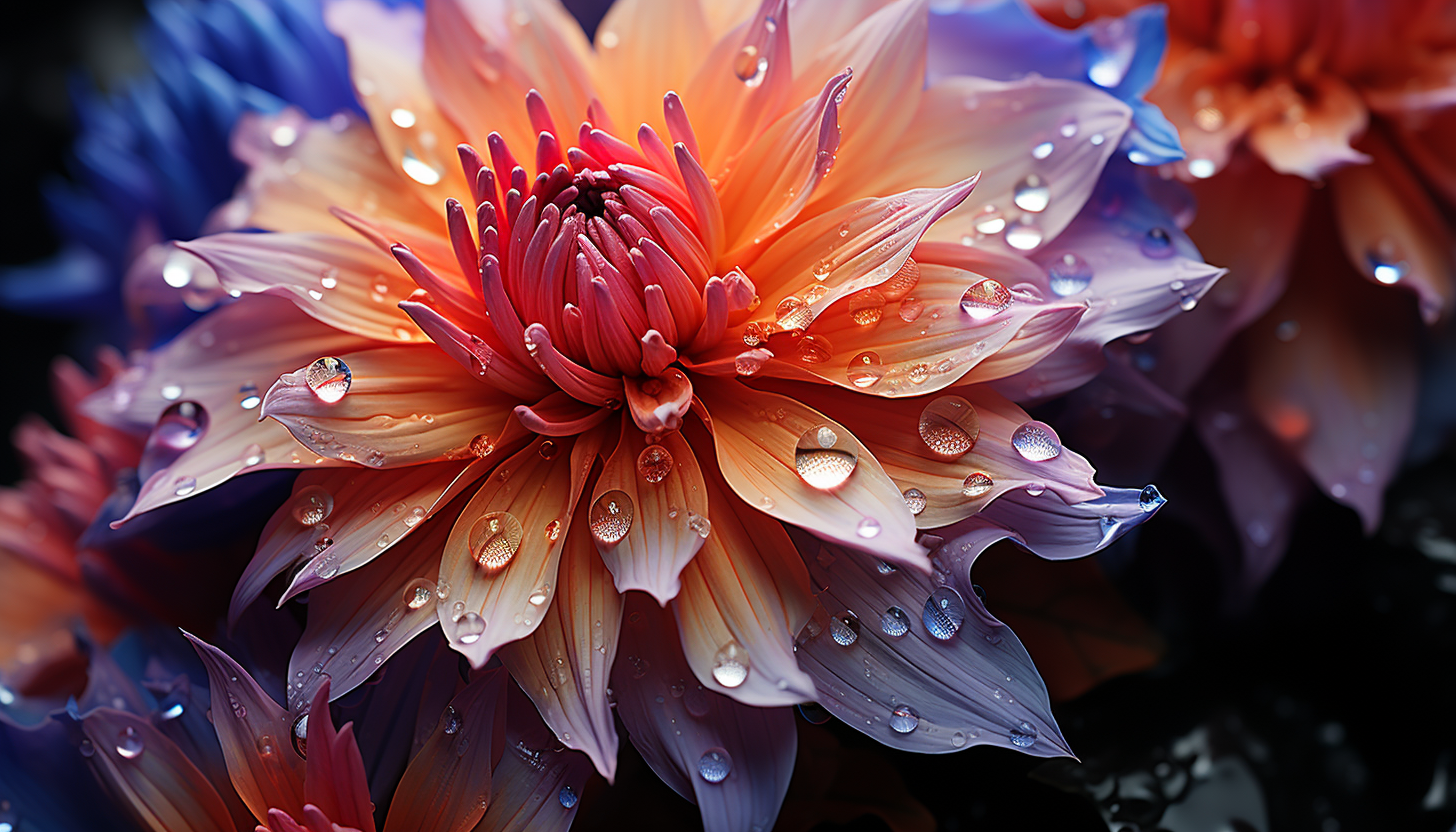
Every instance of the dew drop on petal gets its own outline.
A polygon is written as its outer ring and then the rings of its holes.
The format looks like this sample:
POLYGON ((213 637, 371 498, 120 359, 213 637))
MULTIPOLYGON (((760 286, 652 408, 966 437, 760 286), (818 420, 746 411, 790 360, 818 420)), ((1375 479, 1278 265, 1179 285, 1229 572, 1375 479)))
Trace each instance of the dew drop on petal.
POLYGON ((569 784, 564 784, 558 792, 558 800, 562 807, 569 809, 573 808, 578 802, 578 797, 573 787, 569 784))
POLYGON ((847 647, 854 645, 858 641, 860 630, 860 621, 852 612, 846 611, 830 617, 828 629, 833 640, 840 646, 847 647))
POLYGON ((756 46, 750 44, 742 47, 733 60, 733 69, 735 76, 747 86, 753 88, 761 85, 768 70, 769 63, 767 57, 761 54, 756 46))
POLYGON ((244 467, 253 467, 262 464, 266 459, 265 450, 259 445, 255 443, 249 445, 244 448, 240 461, 244 467))
POLYGON ((944 396, 931 401, 922 411, 918 424, 919 436, 928 448, 938 456, 949 459, 959 457, 971 450, 978 438, 980 429, 979 417, 973 406, 964 398, 956 396, 944 396))
POLYGON ((954 637, 964 622, 966 614, 966 607, 963 598, 953 587, 941 586, 934 590, 926 600, 922 614, 922 622, 933 637, 942 640, 948 640, 954 637))
POLYGON ((901 704, 892 709, 889 721, 889 727, 898 733, 907 734, 915 730, 920 721, 918 713, 915 709, 907 705, 901 704))
POLYGON ((1024 218, 1017 220, 1006 227, 1004 238, 1007 244, 1018 251, 1029 251, 1039 246, 1043 240, 1043 232, 1033 221, 1024 218))
POLYGON ((1043 141, 1032 147, 1032 157, 1037 160, 1043 160, 1049 157, 1053 152, 1055 148, 1053 143, 1049 141, 1043 141))
POLYGON ((1018 182, 1013 188, 1013 201, 1015 205, 1025 211, 1033 213, 1040 213, 1048 207, 1050 199, 1049 187, 1039 175, 1030 174, 1018 182))
POLYGON ((1008 734, 1011 743, 1018 748, 1028 748, 1034 745, 1038 738, 1038 732, 1036 728, 1023 720, 1011 728, 1008 734))
POLYGON ((275 750, 273 736, 266 734, 259 735, 254 743, 260 756, 267 758, 272 756, 275 750))
POLYGON ((795 358, 802 363, 809 364, 820 364, 830 360, 833 354, 833 350, 830 343, 823 335, 805 335, 798 343, 795 358))
POLYGON ((128 727, 119 733, 116 748, 117 754, 127 760, 135 759, 141 755, 144 749, 143 741, 133 727, 128 727))
POLYGON ((787 330, 802 329, 808 326, 813 320, 813 310, 804 300, 794 296, 789 296, 780 301, 775 311, 778 325, 787 330))
POLYGON ((719 748, 713 748, 704 753, 698 761, 698 772, 703 779, 710 783, 720 783, 730 775, 732 766, 731 758, 726 750, 719 748))
POLYGON ((726 688, 737 688, 744 683, 749 673, 750 663, 746 651, 735 641, 729 641, 720 648, 715 655, 711 673, 715 681, 726 688))
POLYGON ((457 734, 463 726, 463 720, 458 711, 452 705, 447 705, 443 718, 443 730, 445 734, 450 735, 457 734))
POLYGON ((1041 422, 1033 421, 1022 424, 1014 431, 1011 438, 1012 445, 1023 458, 1036 462, 1046 461, 1057 457, 1061 453, 1062 447, 1056 434, 1051 427, 1041 422))
POLYGON ((673 469, 674 461, 669 451, 661 445, 655 444, 646 446, 638 457, 636 464, 639 475, 647 482, 653 484, 660 483, 668 477, 673 469))
POLYGON ((292 746, 300 758, 306 758, 307 743, 308 713, 302 713, 293 722, 291 730, 292 746))
POLYGON ((1160 227, 1154 227, 1146 232, 1139 246, 1140 251, 1144 256, 1154 259, 1166 259, 1173 256, 1175 251, 1172 239, 1166 230, 1160 227))
POLYGON ((879 561, 877 564, 877 570, 880 575, 890 575, 899 570, 893 565, 884 561, 879 561))
POLYGON ((430 580, 423 578, 416 578, 407 585, 403 594, 403 602, 409 610, 417 610, 435 601, 436 585, 430 580))
POLYGON ((991 490, 994 485, 992 478, 983 472, 972 472, 965 478, 962 484, 962 494, 967 497, 974 498, 982 496, 991 490))
POLYGON ((442 177, 442 171, 436 166, 422 160, 410 149, 406 149, 401 160, 401 167, 408 176, 418 182, 425 185, 434 185, 440 182, 442 177))
POLYGON ((490 571, 502 569, 510 563, 519 549, 523 536, 523 527, 519 520, 509 512, 496 511, 487 513, 476 520, 471 526, 467 542, 472 556, 479 565, 490 571))
POLYGON ((1155 485, 1149 484, 1142 489, 1139 495, 1139 507, 1142 512, 1151 512, 1162 506, 1166 500, 1155 485))
POLYGON ((857 325, 864 327, 869 327, 879 323, 882 318, 886 299, 882 293, 873 289, 867 289, 850 297, 847 302, 848 309, 851 320, 857 325))
POLYGON ((902 492, 902 498, 913 515, 919 516, 927 506, 927 496, 921 489, 911 487, 902 492))
POLYGON ((978 233, 986 235, 993 235, 1002 232, 1006 227, 1006 222, 1000 210, 993 205, 985 205, 973 220, 973 226, 978 233))
POLYGON ((326 520, 332 513, 334 506, 333 496, 321 486, 311 485, 302 489, 293 497, 291 509, 294 520, 303 526, 314 526, 326 520))
POLYGON ((466 613, 455 621, 455 637, 461 643, 467 645, 473 644, 479 640, 484 631, 486 624, 483 618, 478 614, 472 611, 466 613))
POLYGON ((81 755, 86 758, 90 758, 94 755, 95 751, 94 743, 89 738, 83 738, 79 744, 79 751, 81 755))
POLYGON ((844 483, 854 471, 858 461, 858 454, 853 442, 840 437, 834 429, 826 424, 804 432, 797 444, 795 451, 795 467, 800 478, 813 487, 823 490, 832 489, 844 483))
POLYGON ((1079 293, 1087 288, 1093 276, 1093 270, 1085 259, 1073 253, 1067 252, 1056 258, 1048 269, 1049 283, 1052 292, 1060 297, 1065 297, 1079 293))
POLYGON ((866 351, 858 354, 851 359, 847 372, 847 377, 850 384, 859 389, 867 389, 872 387, 884 377, 884 371, 880 357, 874 351, 866 351))
POLYGON ((873 518, 869 517, 863 517, 856 526, 856 532, 858 536, 864 539, 872 539, 878 536, 882 529, 881 524, 873 518))
POLYGON ((329 404, 336 403, 344 398, 350 387, 352 380, 352 374, 346 363, 337 357, 325 356, 314 361, 305 371, 305 381, 310 390, 322 401, 329 404))
POLYGON ((484 458, 490 455, 494 451, 495 447, 494 443, 487 435, 478 435, 470 441, 469 449, 471 453, 480 458, 484 458))
POLYGON ((196 481, 193 477, 188 476, 184 476, 177 479, 174 484, 174 495, 181 497, 186 496, 194 492, 197 486, 196 481))
POLYGON ((920 277, 920 268, 917 262, 911 258, 907 258, 898 271, 887 280, 875 287, 883 295, 886 300, 893 301, 901 299, 918 285, 920 277))
POLYGON ((589 512, 588 522, 590 531, 594 539, 601 545, 614 546, 627 536, 632 527, 634 515, 634 506, 632 500, 624 491, 612 490, 601 495, 593 504, 589 512))
MULTIPOLYGON (((1370 269, 1373 276, 1378 282, 1387 285, 1392 285, 1397 283, 1409 273, 1410 269, 1409 263, 1394 256, 1384 251, 1372 251, 1366 254, 1367 265, 1370 269)), ((1382 248, 1391 248, 1388 245, 1382 248)))
POLYGON ((1008 289, 998 281, 991 278, 986 278, 966 289, 960 300, 960 308, 975 321, 985 320, 1003 311, 1011 304, 1012 296, 1008 289))
POLYGON ((910 626, 910 620, 908 614, 901 608, 897 606, 890 606, 881 616, 881 629, 888 636, 895 638, 901 637, 908 633, 910 626))
POLYGON ((914 297, 906 297, 901 300, 898 310, 898 315, 903 322, 908 323, 912 323, 919 319, 924 310, 924 305, 922 301, 914 297))

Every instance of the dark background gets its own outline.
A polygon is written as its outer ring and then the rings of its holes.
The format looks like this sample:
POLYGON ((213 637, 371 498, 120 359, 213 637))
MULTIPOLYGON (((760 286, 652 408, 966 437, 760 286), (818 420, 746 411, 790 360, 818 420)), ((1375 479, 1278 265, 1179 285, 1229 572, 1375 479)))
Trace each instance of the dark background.
MULTIPOLYGON (((1219 594, 1220 568, 1233 554, 1211 551, 1194 530, 1166 512, 1106 562, 1130 601, 1158 626, 1171 647, 1163 664, 1151 672, 1112 682, 1055 710, 1066 734, 1087 767, 1050 766, 1008 751, 982 749, 930 757, 879 751, 947 830, 1098 830, 1108 828, 1093 801, 1049 786, 1152 771, 1169 745, 1200 726, 1210 727, 1220 751, 1256 776, 1272 830, 1450 830, 1456 822, 1456 718, 1456 515, 1456 466, 1449 442, 1443 456, 1403 475, 1390 491, 1384 527, 1366 539, 1352 513, 1322 501, 1302 512, 1290 554, 1249 609, 1233 615, 1219 594)), ((56 245, 39 198, 39 182, 64 173, 70 130, 67 78, 110 79, 143 66, 130 37, 142 4, 120 0, 26 5, 29 23, 0 28, 0 98, 9 128, 0 132, 0 183, 5 214, 0 262, 17 265, 49 254, 56 245)), ((0 428, 7 432, 29 411, 55 420, 48 393, 48 357, 74 347, 74 327, 0 312, 0 356, 4 356, 0 428)), ((693 823, 694 810, 652 780, 624 742, 621 789, 591 788, 579 828, 608 829, 627 816, 663 829, 693 823)), ((1162 486, 1170 499, 1206 499, 1212 470, 1192 441, 1183 443, 1162 486)), ((1236 801, 1213 801, 1222 811, 1194 812, 1171 832, 1239 832, 1236 801)), ((1158 829, 1158 812, 1134 800, 1101 802, 1113 829, 1158 829)), ((13 483, 22 473, 10 444, 0 442, 0 482, 13 483)), ((825 730, 850 749, 875 750, 869 740, 832 722, 825 730)), ((987 587, 991 609, 1015 587, 987 587)), ((883 829, 878 820, 864 819, 848 828, 883 829)))

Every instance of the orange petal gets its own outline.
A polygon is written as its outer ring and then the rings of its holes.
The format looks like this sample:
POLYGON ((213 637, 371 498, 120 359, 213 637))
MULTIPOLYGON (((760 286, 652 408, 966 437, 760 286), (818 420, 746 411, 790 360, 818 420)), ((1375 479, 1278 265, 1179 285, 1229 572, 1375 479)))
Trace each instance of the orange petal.
POLYGON ((553 596, 559 558, 573 510, 600 445, 600 432, 592 432, 573 439, 541 439, 505 461, 471 498, 456 521, 443 551, 440 574, 449 591, 438 603, 437 612, 451 645, 480 668, 499 646, 529 635, 539 624, 553 596))
POLYGON ((705 482, 713 524, 700 552, 683 571, 682 590, 672 602, 684 654, 700 684, 749 706, 768 707, 812 700, 815 695, 813 681, 796 666, 793 638, 809 619, 814 603, 807 570, 781 524, 744 504, 716 475, 705 482))
POLYGON ((922 570, 929 568, 924 551, 915 541, 915 522, 897 487, 871 453, 848 428, 794 399, 753 389, 737 382, 704 378, 698 392, 711 415, 716 459, 729 486, 749 505, 783 521, 802 527, 817 535, 922 570), (847 478, 827 488, 814 488, 799 475, 800 465, 812 476, 826 475, 835 480, 849 468, 847 478), (827 439, 835 453, 826 457, 815 444, 827 439), (807 439, 806 453, 800 454, 796 446, 807 439), (852 467, 845 465, 847 453, 856 459, 852 467))
POLYGON ((312 363, 281 376, 264 397, 260 412, 284 424, 296 438, 322 456, 377 467, 391 468, 469 455, 475 438, 499 436, 518 401, 475 381, 465 370, 438 349, 422 346, 381 348, 341 354, 335 359, 346 364, 352 378, 341 398, 329 401, 314 392, 307 382, 312 363))
POLYGON ((143 717, 110 708, 98 708, 81 720, 81 728, 96 751, 87 760, 96 776, 145 827, 154 830, 188 830, 195 832, 230 832, 236 828, 224 802, 212 785, 178 746, 143 717))
POLYGON ((508 683, 506 674, 498 670, 481 675, 456 696, 447 707, 423 747, 411 760, 394 794, 384 826, 384 832, 467 832, 482 818, 491 799, 491 762, 493 745, 499 742, 504 728, 504 697, 508 683))
POLYGON ((306 627, 290 659, 288 695, 295 708, 311 700, 322 682, 331 681, 333 698, 341 697, 365 682, 384 662, 418 634, 437 625, 435 580, 439 574, 439 554, 449 533, 451 517, 432 520, 379 561, 317 587, 310 595, 311 605, 306 627))
POLYGON ((566 539, 557 579, 559 597, 549 606, 539 629, 525 638, 502 646, 499 658, 563 744, 586 754, 603 777, 612 782, 615 774, 618 743, 613 714, 605 692, 617 650, 617 638, 622 616, 622 600, 593 545, 588 525, 589 508, 579 503, 566 539))
POLYGON ((645 436, 628 421, 623 419, 620 441, 595 484, 591 504, 604 531, 592 536, 597 551, 613 575, 617 591, 643 590, 664 605, 680 591, 679 574, 702 546, 708 526, 708 505, 703 486, 703 474, 693 450, 678 432, 664 434, 657 444, 648 445, 645 436), (627 513, 628 528, 624 535, 601 513, 610 511, 607 494, 625 495, 614 514, 627 513))
POLYGON ((686 89, 704 56, 709 54, 713 44, 703 4, 697 0, 622 0, 611 5, 596 31, 596 48, 600 95, 607 110, 618 124, 627 127, 643 123, 650 124, 659 135, 667 135, 662 109, 662 96, 666 91, 686 89))
MULTIPOLYGON (((983 385, 948 388, 940 398, 912 400, 881 401, 830 387, 779 384, 789 395, 836 417, 860 438, 899 490, 917 489, 923 494, 924 508, 914 519, 919 528, 938 528, 973 515, 999 495, 1013 489, 1044 487, 1070 503, 1101 497, 1102 491, 1093 482, 1093 469, 1084 458, 1064 448, 1057 457, 1036 463, 1021 456, 1011 443, 1013 432, 1032 418, 1019 407, 983 385), (962 437, 974 440, 966 452, 954 456, 940 455, 927 444, 920 427, 928 407, 942 399, 960 400, 974 412, 979 433, 962 437), (977 472, 988 476, 990 483, 978 480, 970 486, 975 495, 967 496, 967 479, 977 472)), ((964 416, 959 424, 972 423, 964 416)))
POLYGON ((1271 120, 1254 126, 1249 135, 1249 144, 1276 172, 1297 175, 1313 181, 1340 167, 1366 163, 1370 158, 1350 145, 1365 132, 1368 122, 1368 113, 1358 94, 1339 80, 1326 75, 1313 79, 1302 98, 1306 109, 1304 118, 1271 120))
POLYGON ((177 246, 204 259, 217 273, 221 285, 230 291, 268 294, 286 298, 316 319, 352 335, 393 343, 428 340, 397 305, 414 289, 412 282, 398 273, 398 265, 368 245, 348 239, 322 234, 273 233, 269 234, 216 234, 177 246))
POLYGON ((303 805, 304 762, 290 747, 293 728, 288 713, 271 699, 243 668, 220 650, 184 632, 195 648, 208 674, 213 722, 233 786, 248 808, 260 822, 265 821, 270 808, 280 809, 294 816, 301 816, 303 805))

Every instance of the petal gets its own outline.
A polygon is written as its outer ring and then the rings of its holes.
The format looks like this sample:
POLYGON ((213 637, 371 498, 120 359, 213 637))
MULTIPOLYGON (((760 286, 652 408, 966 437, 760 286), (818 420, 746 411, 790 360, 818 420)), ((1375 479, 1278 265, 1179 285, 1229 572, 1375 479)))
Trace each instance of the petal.
POLYGON ((939 532, 950 542, 940 551, 963 573, 970 571, 970 561, 994 541, 1011 539, 1047 559, 1064 559, 1082 557, 1103 549, 1150 518, 1166 502, 1155 487, 1141 489, 1106 488, 1101 497, 1073 502, 1051 495, 1034 496, 1024 491, 1007 494, 976 516, 939 532))
POLYGON ((176 245, 204 259, 217 273, 221 285, 230 291, 268 294, 287 298, 314 318, 339 330, 365 338, 394 343, 427 340, 397 304, 413 290, 413 284, 398 273, 398 266, 369 245, 341 237, 318 234, 219 234, 176 245))
POLYGON ((469 501, 456 520, 443 551, 440 574, 450 591, 438 602, 437 613, 452 646, 481 668, 499 646, 525 637, 536 629, 551 598, 566 528, 600 444, 600 434, 587 433, 578 438, 536 441, 501 464, 469 501), (466 628, 474 623, 483 626, 483 630, 466 628))
POLYGON ((1300 95, 1303 118, 1292 118, 1292 112, 1277 121, 1266 121, 1253 127, 1249 135, 1249 145, 1275 172, 1301 176, 1314 182, 1339 167, 1368 163, 1369 157, 1351 147, 1353 141, 1364 133, 1368 124, 1368 114, 1359 94, 1338 80, 1325 74, 1310 80, 1300 95))
POLYGON ((674 629, 666 614, 646 603, 633 603, 623 626, 623 650, 638 660, 618 666, 613 685, 618 701, 618 712, 636 747, 656 774, 681 795, 698 804, 706 832, 746 829, 753 825, 772 829, 791 776, 797 743, 791 708, 753 708, 711 691, 687 687, 694 676, 677 643, 674 629), (716 783, 704 778, 703 770, 716 777, 726 763, 727 775, 716 783))
POLYGON ((797 704, 814 696, 813 682, 796 666, 792 639, 812 613, 813 599, 806 571, 782 525, 746 505, 715 475, 705 483, 713 524, 700 552, 683 571, 682 590, 672 602, 684 656, 700 684, 710 690, 725 694, 743 704, 761 707, 797 704))
POLYGON ((687 414, 693 395, 691 382, 683 372, 676 368, 669 368, 659 376, 646 380, 624 379, 624 390, 629 411, 638 429, 650 435, 660 435, 666 432, 675 431, 681 428, 683 417, 687 414))
POLYGON ((573 821, 591 769, 589 761, 582 754, 562 750, 536 714, 529 712, 531 704, 513 695, 508 700, 508 717, 506 731, 506 751, 492 773, 492 801, 476 830, 483 832, 566 832, 573 821))
POLYGON ((529 697, 561 743, 585 753, 600 774, 612 783, 616 770, 618 739, 606 689, 616 655, 623 601, 592 544, 586 508, 579 504, 567 536, 557 577, 557 596, 546 611, 540 627, 526 638, 504 645, 498 653, 505 667, 529 697))
POLYGON ((339 826, 355 828, 365 832, 373 832, 375 826, 363 762, 351 723, 336 731, 328 706, 330 685, 325 680, 313 697, 308 713, 314 716, 307 723, 306 739, 309 752, 305 766, 305 814, 312 807, 320 814, 339 826))
POLYGON ((595 484, 591 503, 594 507, 611 491, 623 492, 629 501, 630 525, 625 537, 610 541, 616 534, 591 537, 599 554, 613 576, 617 591, 644 590, 663 605, 677 595, 681 586, 678 575, 704 544, 703 532, 708 526, 708 503, 699 463, 692 449, 678 432, 664 434, 657 443, 649 446, 644 435, 624 419, 619 442, 595 484))
POLYGON ((1456 237, 1442 221, 1440 211, 1382 133, 1371 132, 1359 145, 1371 155, 1371 164, 1341 170, 1331 178, 1336 214, 1345 251, 1357 270, 1382 284, 1398 283, 1417 293, 1423 318, 1431 324, 1449 311, 1456 293, 1456 237))
POLYGON ((319 685, 332 681, 332 698, 340 698, 368 680, 389 658, 419 634, 437 625, 435 580, 439 574, 439 554, 450 531, 449 519, 443 518, 422 524, 423 529, 398 545, 384 558, 312 590, 307 624, 289 662, 289 700, 295 707, 311 700, 319 685))
POLYGON ((81 727, 95 751, 87 761, 99 780, 147 828, 161 830, 190 830, 194 832, 227 832, 236 828, 226 806, 214 788, 180 748, 142 717, 109 708, 98 708, 82 719, 81 727))
POLYGON ((806 528, 824 537, 921 570, 925 565, 923 549, 914 542, 915 523, 898 489, 866 447, 847 428, 792 398, 754 390, 736 382, 704 379, 698 390, 713 418, 712 429, 717 462, 730 487, 749 505, 783 521, 806 528), (824 426, 834 435, 831 442, 854 454, 856 461, 844 483, 827 490, 816 489, 799 476, 796 446, 812 431, 816 433, 824 426))
POLYGON ((856 436, 869 437, 864 443, 899 490, 918 489, 924 494, 925 508, 913 519, 920 528, 938 528, 970 516, 992 504, 1001 495, 1038 486, 1071 502, 1099 497, 1103 493, 1093 482, 1093 469, 1085 459, 1065 448, 1054 458, 1037 462, 1026 459, 1011 445, 1014 432, 1032 419, 1021 408, 984 386, 957 387, 944 391, 945 396, 929 400, 882 401, 840 390, 796 385, 789 396, 835 414, 856 436), (921 425, 931 405, 941 408, 940 400, 960 401, 974 412, 979 431, 967 452, 953 458, 937 454, 922 437, 921 425), (975 497, 966 496, 967 479, 977 472, 986 475, 992 483, 979 486, 975 497))
POLYGON ((857 636, 845 647, 845 630, 823 626, 799 645, 800 663, 819 686, 819 703, 851 727, 890 747, 924 753, 948 753, 979 744, 999 745, 1035 756, 1070 756, 1070 751, 1053 718, 1045 687, 1016 635, 987 612, 965 578, 955 574, 941 587, 924 575, 903 569, 883 576, 870 560, 854 552, 826 551, 810 565, 817 583, 827 586, 819 595, 830 615, 857 620, 857 636), (964 622, 947 641, 933 636, 922 621, 922 610, 931 603, 933 590, 964 602, 964 622))
POLYGON ((552 392, 552 386, 537 370, 523 366, 508 352, 490 327, 481 328, 478 335, 468 332, 425 303, 405 301, 399 305, 431 339, 446 353, 488 385, 522 400, 537 399, 552 392))
POLYGON ((301 816, 304 802, 304 761, 288 747, 293 729, 288 712, 274 702, 245 670, 220 650, 184 632, 198 654, 208 674, 214 724, 233 787, 260 823, 266 820, 270 808, 280 809, 295 817, 301 816))
POLYGON ((1045 79, 1002 82, 955 76, 931 85, 924 93, 913 124, 934 126, 909 130, 896 147, 894 164, 886 164, 880 177, 865 177, 863 192, 885 194, 913 187, 940 186, 979 172, 976 194, 929 232, 930 239, 958 242, 969 236, 981 243, 1024 252, 1055 238, 1081 210, 1132 118, 1128 106, 1088 84, 1045 79), (1043 142, 1051 142, 1055 148, 1044 159, 1036 159, 1032 148, 1043 142), (1063 139, 1059 131, 1069 122, 1078 128, 1072 139, 1063 139), (1038 195, 1032 176, 1045 188, 1045 199, 1030 199, 1038 195), (1004 225, 986 222, 994 211, 1004 225), (1017 195, 1025 191, 1019 202, 1039 211, 1019 208, 1017 195))
POLYGON ((480 676, 454 697, 422 748, 411 760, 394 794, 384 826, 384 832, 464 832, 471 829, 484 814, 491 799, 492 749, 504 732, 506 674, 498 670, 480 676))
POLYGON ((703 4, 695 0, 623 0, 611 4, 596 31, 598 87, 607 111, 624 127, 644 123, 650 124, 659 135, 667 135, 662 110, 662 96, 666 91, 686 89, 704 55, 709 53, 713 45, 703 4))
POLYGON ((311 363, 280 377, 265 395, 260 412, 286 426, 298 441, 325 457, 372 466, 392 468, 470 455, 473 441, 479 436, 496 437, 502 432, 518 401, 509 396, 479 385, 455 362, 432 346, 380 348, 338 355, 353 377, 341 399, 330 402, 318 397, 307 383, 311 363), (407 403, 408 415, 401 408, 401 403, 407 403))

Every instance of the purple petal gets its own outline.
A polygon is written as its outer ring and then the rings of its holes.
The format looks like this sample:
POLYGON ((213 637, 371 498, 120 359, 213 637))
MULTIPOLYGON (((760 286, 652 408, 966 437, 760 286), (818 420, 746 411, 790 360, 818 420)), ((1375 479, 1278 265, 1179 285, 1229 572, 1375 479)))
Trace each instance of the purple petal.
POLYGON ((577 751, 561 750, 553 734, 540 720, 530 702, 513 687, 507 701, 506 750, 492 774, 492 796, 490 806, 477 828, 498 832, 564 832, 570 827, 592 768, 590 761, 577 751))

